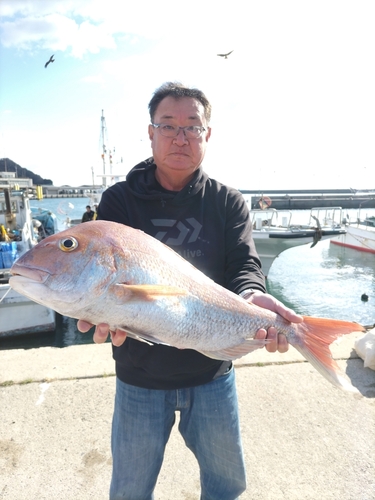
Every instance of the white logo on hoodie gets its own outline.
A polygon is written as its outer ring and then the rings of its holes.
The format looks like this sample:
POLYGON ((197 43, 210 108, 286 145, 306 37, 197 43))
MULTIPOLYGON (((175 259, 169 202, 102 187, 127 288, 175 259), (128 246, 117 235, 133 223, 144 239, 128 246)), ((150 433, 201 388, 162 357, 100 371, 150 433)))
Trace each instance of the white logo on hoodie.
POLYGON ((187 243, 193 243, 198 239, 202 226, 195 218, 186 218, 184 222, 173 219, 151 219, 152 224, 156 227, 165 228, 167 229, 164 231, 159 231, 154 237, 160 241, 162 241, 169 246, 181 246, 187 239, 187 243), (166 238, 169 228, 178 229, 179 233, 177 237, 170 237, 165 240, 165 236, 166 238))

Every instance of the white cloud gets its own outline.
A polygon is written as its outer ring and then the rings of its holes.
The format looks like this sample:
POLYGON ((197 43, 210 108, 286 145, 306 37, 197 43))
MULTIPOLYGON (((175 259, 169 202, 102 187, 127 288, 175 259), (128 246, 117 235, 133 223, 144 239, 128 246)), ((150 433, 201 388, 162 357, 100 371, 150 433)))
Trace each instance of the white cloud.
POLYGON ((204 50, 207 46, 216 44, 218 51, 227 51, 233 48, 227 40, 233 37, 233 33, 245 33, 246 23, 241 16, 243 8, 236 8, 236 1, 232 2, 231 9, 227 12, 227 4, 219 0, 215 5, 215 14, 210 3, 196 0, 191 0, 188 5, 174 5, 173 9, 167 8, 154 1, 146 0, 132 3, 115 0, 78 0, 72 1, 50 0, 2 0, 0 5, 2 19, 1 28, 2 34, 1 39, 4 46, 30 50, 35 46, 63 50, 70 48, 73 56, 80 57, 87 52, 97 53, 101 48, 116 48, 116 37, 134 45, 140 39, 159 40, 165 38, 168 42, 168 49, 172 50, 181 45, 189 50, 204 50), (211 36, 205 36, 208 28, 211 36))
POLYGON ((79 13, 81 9, 83 9, 89 6, 93 3, 92 0, 15 0, 3 0, 0 4, 0 16, 10 18, 17 16, 25 16, 23 17, 32 16, 42 16, 54 13, 72 13, 76 12, 79 13))
POLYGON ((5 47, 16 47, 20 49, 31 49, 37 46, 44 48, 58 49, 62 46, 61 42, 60 33, 64 31, 64 37, 69 36, 70 33, 74 31, 75 25, 74 21, 61 16, 57 14, 53 14, 45 17, 32 17, 22 18, 12 21, 2 23, 2 42, 5 47))
POLYGON ((79 26, 72 37, 70 44, 72 48, 72 55, 78 57, 82 57, 86 52, 97 53, 103 48, 116 49, 116 43, 113 36, 105 30, 103 25, 96 26, 87 21, 83 21, 79 26))
POLYGON ((35 46, 42 48, 65 51, 69 49, 74 57, 82 57, 86 52, 97 53, 103 48, 116 49, 116 44, 113 35, 107 31, 103 25, 94 25, 89 21, 85 21, 78 23, 74 20, 60 14, 55 13, 40 17, 26 17, 2 23, 2 35, 1 39, 2 43, 5 47, 16 47, 19 49, 35 49, 35 46))

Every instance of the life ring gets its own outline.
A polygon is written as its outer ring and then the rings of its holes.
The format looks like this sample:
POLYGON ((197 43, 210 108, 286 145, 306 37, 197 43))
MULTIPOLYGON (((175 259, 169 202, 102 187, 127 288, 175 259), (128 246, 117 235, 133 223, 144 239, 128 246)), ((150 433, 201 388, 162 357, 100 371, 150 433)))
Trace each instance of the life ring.
POLYGON ((266 196, 263 196, 259 199, 258 203, 261 209, 264 210, 270 207, 272 203, 271 199, 270 198, 266 196))

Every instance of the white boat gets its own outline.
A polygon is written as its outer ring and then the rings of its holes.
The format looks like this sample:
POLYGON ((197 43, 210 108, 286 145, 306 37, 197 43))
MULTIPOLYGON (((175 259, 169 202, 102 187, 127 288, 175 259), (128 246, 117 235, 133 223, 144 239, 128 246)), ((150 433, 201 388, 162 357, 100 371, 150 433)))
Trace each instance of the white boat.
POLYGON ((293 216, 297 216, 296 211, 284 210, 278 210, 269 208, 264 210, 256 209, 250 210, 250 215, 253 226, 253 236, 257 251, 261 260, 263 272, 267 277, 274 261, 282 252, 290 248, 310 243, 311 247, 315 246, 320 240, 330 239, 339 235, 344 235, 346 231, 342 224, 342 211, 341 207, 332 207, 328 208, 319 207, 311 209, 307 224, 293 223, 293 216))
POLYGON ((346 230, 346 233, 331 240, 331 243, 337 245, 353 249, 359 251, 375 254, 375 217, 367 217, 361 218, 361 214, 359 210, 358 214, 357 221, 352 223, 348 221, 345 226, 346 230))
POLYGON ((34 246, 43 238, 55 230, 51 226, 52 214, 41 212, 33 215, 30 206, 30 200, 26 191, 18 189, 13 190, 9 188, 0 188, 0 226, 1 230, 0 241, 0 337, 19 335, 40 332, 49 332, 55 330, 56 320, 56 314, 53 310, 36 303, 16 292, 9 287, 10 267, 16 259, 34 246), (49 224, 43 223, 45 219, 49 224))

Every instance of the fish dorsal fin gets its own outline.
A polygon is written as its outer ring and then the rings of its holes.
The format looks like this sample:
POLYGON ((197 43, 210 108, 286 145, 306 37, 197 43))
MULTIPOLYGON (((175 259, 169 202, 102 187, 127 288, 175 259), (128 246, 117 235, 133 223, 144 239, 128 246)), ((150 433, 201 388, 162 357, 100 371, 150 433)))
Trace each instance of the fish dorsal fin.
POLYGON ((170 296, 184 296, 188 295, 188 291, 181 288, 172 286, 164 285, 136 285, 116 284, 115 289, 115 293, 117 297, 127 301, 133 300, 150 301, 155 300, 158 298, 170 296))

